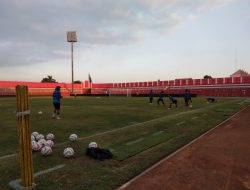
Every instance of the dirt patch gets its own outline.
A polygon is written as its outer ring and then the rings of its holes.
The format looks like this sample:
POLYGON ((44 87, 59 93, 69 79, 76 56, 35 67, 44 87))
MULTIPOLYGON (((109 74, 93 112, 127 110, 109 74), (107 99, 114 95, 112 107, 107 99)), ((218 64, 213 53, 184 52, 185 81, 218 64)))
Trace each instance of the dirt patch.
POLYGON ((212 131, 163 162, 139 177, 119 189, 128 190, 208 190, 250 190, 250 107, 248 107, 212 131))

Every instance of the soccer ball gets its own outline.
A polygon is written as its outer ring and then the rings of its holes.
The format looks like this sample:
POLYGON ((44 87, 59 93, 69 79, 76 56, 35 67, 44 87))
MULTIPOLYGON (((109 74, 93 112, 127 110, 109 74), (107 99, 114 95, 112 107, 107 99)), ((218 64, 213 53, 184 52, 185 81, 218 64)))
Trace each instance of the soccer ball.
POLYGON ((39 143, 43 146, 45 146, 46 142, 46 140, 45 139, 41 139, 37 142, 39 143))
POLYGON ((38 114, 41 115, 42 115, 42 111, 38 111, 38 114))
POLYGON ((76 134, 72 134, 69 136, 69 140, 72 141, 76 141, 77 139, 77 135, 76 134))
POLYGON ((44 139, 44 135, 43 134, 40 134, 36 135, 35 139, 36 137, 36 141, 39 141, 40 139, 44 139))
POLYGON ((73 156, 74 155, 74 151, 73 148, 69 147, 68 147, 64 149, 63 154, 65 158, 69 158, 73 156))
POLYGON ((96 142, 92 142, 88 144, 90 145, 87 147, 92 148, 97 148, 98 146, 96 142))
POLYGON ((31 141, 35 141, 35 136, 31 135, 31 141))
POLYGON ((52 140, 48 140, 45 142, 45 146, 48 146, 52 148, 54 146, 54 142, 52 140))
POLYGON ((189 105, 190 108, 192 108, 192 105, 189 105))
POLYGON ((55 137, 54 134, 50 133, 46 135, 46 139, 49 140, 54 140, 55 137))
POLYGON ((40 133, 36 132, 32 132, 32 134, 30 134, 36 138, 36 136, 40 133))
POLYGON ((48 146, 44 146, 41 150, 41 154, 44 156, 47 156, 52 154, 52 148, 48 146))
POLYGON ((31 146, 32 144, 32 150, 35 151, 39 151, 41 149, 42 145, 43 144, 38 143, 40 142, 32 141, 31 146))

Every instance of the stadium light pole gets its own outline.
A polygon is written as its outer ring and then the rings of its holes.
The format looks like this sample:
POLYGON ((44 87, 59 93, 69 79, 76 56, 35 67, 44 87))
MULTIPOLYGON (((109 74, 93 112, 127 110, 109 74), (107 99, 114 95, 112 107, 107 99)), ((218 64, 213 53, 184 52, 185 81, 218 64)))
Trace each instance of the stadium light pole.
POLYGON ((73 57, 73 43, 76 42, 77 42, 76 32, 74 31, 69 31, 71 32, 67 32, 67 41, 71 43, 71 69, 72 73, 71 71, 72 83, 72 87, 71 91, 73 95, 74 92, 74 72, 73 57))

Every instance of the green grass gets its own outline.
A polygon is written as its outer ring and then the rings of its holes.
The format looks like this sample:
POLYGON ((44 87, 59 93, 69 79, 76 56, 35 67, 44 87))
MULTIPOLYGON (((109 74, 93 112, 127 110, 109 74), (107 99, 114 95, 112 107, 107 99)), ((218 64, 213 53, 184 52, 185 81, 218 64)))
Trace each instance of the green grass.
MULTIPOLYGON (((55 145, 52 156, 46 157, 42 157, 39 152, 33 154, 35 172, 48 169, 61 164, 65 164, 64 168, 36 177, 35 181, 37 185, 36 189, 65 189, 80 190, 84 189, 91 190, 108 190, 115 189, 156 162, 163 158, 223 121, 231 115, 249 103, 241 103, 245 99, 237 98, 220 98, 218 103, 210 104, 206 104, 205 98, 193 98, 193 108, 185 108, 183 99, 179 99, 179 107, 168 110, 166 106, 148 105, 148 98, 102 97, 101 98, 91 97, 64 98, 62 101, 62 107, 61 112, 62 120, 55 120, 51 119, 53 108, 50 98, 42 97, 44 98, 35 97, 37 98, 30 98, 29 103, 31 114, 30 120, 32 131, 37 131, 46 135, 51 132, 56 135, 55 145), (85 155, 85 151, 88 143, 95 140, 101 148, 109 148, 114 153, 114 160, 97 161, 90 158, 85 155), (73 159, 65 159, 62 155, 63 149, 69 146, 73 147, 75 151, 75 155, 73 159), (74 143, 68 141, 68 136, 72 133, 76 133, 80 139, 74 143), (41 115, 37 114, 40 109, 44 113, 41 115)), ((4 156, 18 153, 17 124, 15 116, 16 105, 15 98, 0 98, 0 143, 0 171, 1 175, 0 180, 0 190, 10 189, 8 183, 12 180, 20 178, 19 159, 18 154, 7 158, 1 158, 4 156)))

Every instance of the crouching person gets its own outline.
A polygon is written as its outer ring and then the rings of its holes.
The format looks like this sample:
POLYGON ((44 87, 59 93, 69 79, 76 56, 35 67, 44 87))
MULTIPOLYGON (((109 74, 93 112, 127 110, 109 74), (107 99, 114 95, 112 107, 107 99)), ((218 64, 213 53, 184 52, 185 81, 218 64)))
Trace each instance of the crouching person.
POLYGON ((174 97, 170 95, 169 96, 169 102, 170 100, 169 105, 168 109, 169 107, 169 109, 172 108, 173 103, 177 109, 178 106, 177 105, 177 99, 174 97))

